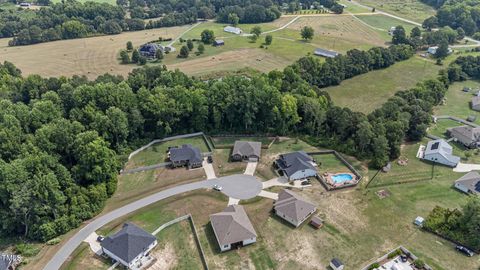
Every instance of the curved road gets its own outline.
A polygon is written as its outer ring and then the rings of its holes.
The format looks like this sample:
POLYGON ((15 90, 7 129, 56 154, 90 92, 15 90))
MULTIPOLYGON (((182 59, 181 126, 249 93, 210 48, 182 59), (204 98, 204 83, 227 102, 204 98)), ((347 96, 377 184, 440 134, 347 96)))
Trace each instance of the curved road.
POLYGON ((131 203, 98 217, 94 219, 68 240, 52 258, 44 268, 44 270, 55 270, 59 269, 72 253, 88 236, 108 223, 114 220, 154 203, 167 198, 173 196, 186 192, 204 188, 211 188, 215 185, 223 186, 222 193, 229 197, 239 199, 249 199, 257 196, 262 190, 262 184, 255 176, 241 174, 237 174, 218 178, 215 178, 173 187, 159 192, 131 203))
POLYGON ((129 204, 96 218, 84 227, 66 242, 48 263, 44 268, 44 270, 55 270, 59 269, 72 253, 89 235, 108 223, 116 219, 133 212, 139 209, 159 201, 178 194, 203 188, 209 188, 218 182, 216 178, 211 180, 206 180, 178 186, 159 192, 134 202, 129 204))

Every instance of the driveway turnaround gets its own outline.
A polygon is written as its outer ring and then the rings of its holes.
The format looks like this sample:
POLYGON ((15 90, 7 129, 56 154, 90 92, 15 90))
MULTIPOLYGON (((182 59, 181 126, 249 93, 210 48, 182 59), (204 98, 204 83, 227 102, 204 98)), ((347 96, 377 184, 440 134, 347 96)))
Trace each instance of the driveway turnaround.
POLYGON ((207 180, 210 182, 218 185, 222 187, 222 192, 229 197, 237 199, 244 200, 256 197, 262 189, 262 184, 256 177, 249 175, 241 174, 232 175, 223 177, 217 179, 207 180))

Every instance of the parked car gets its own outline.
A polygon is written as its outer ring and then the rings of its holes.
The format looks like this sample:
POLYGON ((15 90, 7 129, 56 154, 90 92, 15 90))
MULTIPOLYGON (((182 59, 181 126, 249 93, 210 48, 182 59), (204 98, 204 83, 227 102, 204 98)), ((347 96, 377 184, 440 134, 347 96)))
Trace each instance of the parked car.
POLYGON ((400 256, 401 261, 405 263, 406 261, 407 263, 408 259, 407 255, 404 255, 404 254, 400 256))
POLYGON ((97 237, 97 241, 99 242, 103 242, 104 240, 104 236, 100 235, 97 237))
POLYGON ((224 190, 222 189, 224 188, 218 185, 214 185, 213 188, 215 190, 220 191, 224 190))
POLYGON ((305 186, 306 185, 310 185, 310 181, 308 180, 304 181, 303 182, 302 180, 301 185, 305 186))
POLYGON ((472 251, 465 247, 460 245, 457 245, 456 248, 456 250, 465 254, 466 256, 471 257, 475 254, 472 251))
POLYGON ((209 163, 213 163, 213 157, 212 156, 208 156, 207 158, 207 162, 209 163))

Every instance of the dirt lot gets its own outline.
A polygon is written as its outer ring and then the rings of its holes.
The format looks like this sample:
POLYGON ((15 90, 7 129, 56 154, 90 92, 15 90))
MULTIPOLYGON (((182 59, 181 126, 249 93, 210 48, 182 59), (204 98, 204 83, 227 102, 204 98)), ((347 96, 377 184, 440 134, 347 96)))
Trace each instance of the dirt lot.
POLYGON ((95 78, 99 75, 109 72, 115 74, 125 75, 135 67, 134 65, 120 65, 117 59, 118 54, 121 49, 125 48, 127 41, 132 41, 134 46, 138 46, 142 44, 160 37, 169 38, 175 38, 190 26, 183 26, 122 33, 118 35, 59 41, 26 46, 8 47, 8 38, 0 39, 0 62, 6 60, 12 62, 26 74, 39 74, 43 76, 56 76, 63 75, 67 76, 78 75, 85 75, 91 79, 95 78))

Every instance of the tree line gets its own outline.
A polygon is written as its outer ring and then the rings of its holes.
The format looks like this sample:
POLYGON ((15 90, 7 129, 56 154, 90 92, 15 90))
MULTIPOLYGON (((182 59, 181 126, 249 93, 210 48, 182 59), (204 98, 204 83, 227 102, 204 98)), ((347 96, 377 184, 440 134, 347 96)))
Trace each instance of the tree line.
POLYGON ((463 1, 453 0, 423 0, 422 2, 438 8, 436 15, 428 18, 424 21, 423 26, 426 28, 432 28, 449 26, 456 30, 460 28, 468 35, 473 35, 478 32, 479 32, 480 22, 480 0, 467 0, 463 1))
POLYGON ((116 176, 129 151, 148 141, 170 135, 201 131, 212 133, 264 133, 302 136, 313 143, 338 150, 371 161, 372 166, 379 167, 399 155, 401 142, 405 139, 418 140, 424 135, 429 122, 432 107, 441 101, 448 85, 448 77, 446 73, 435 79, 419 83, 414 89, 399 92, 381 107, 368 115, 335 106, 328 95, 321 87, 338 84, 341 80, 379 68, 386 67, 411 55, 411 49, 406 45, 395 45, 389 48, 375 48, 368 51, 351 50, 345 55, 321 63, 309 56, 280 71, 254 75, 248 78, 243 76, 227 76, 219 80, 202 81, 185 75, 179 71, 170 71, 161 66, 145 67, 133 70, 127 78, 106 74, 93 81, 77 76, 70 78, 43 78, 37 75, 21 76, 21 72, 9 62, 0 65, 0 207, 1 219, 0 233, 6 235, 21 235, 29 239, 47 240, 64 233, 97 214, 116 189, 116 176), (317 74, 318 79, 306 73, 317 74))

